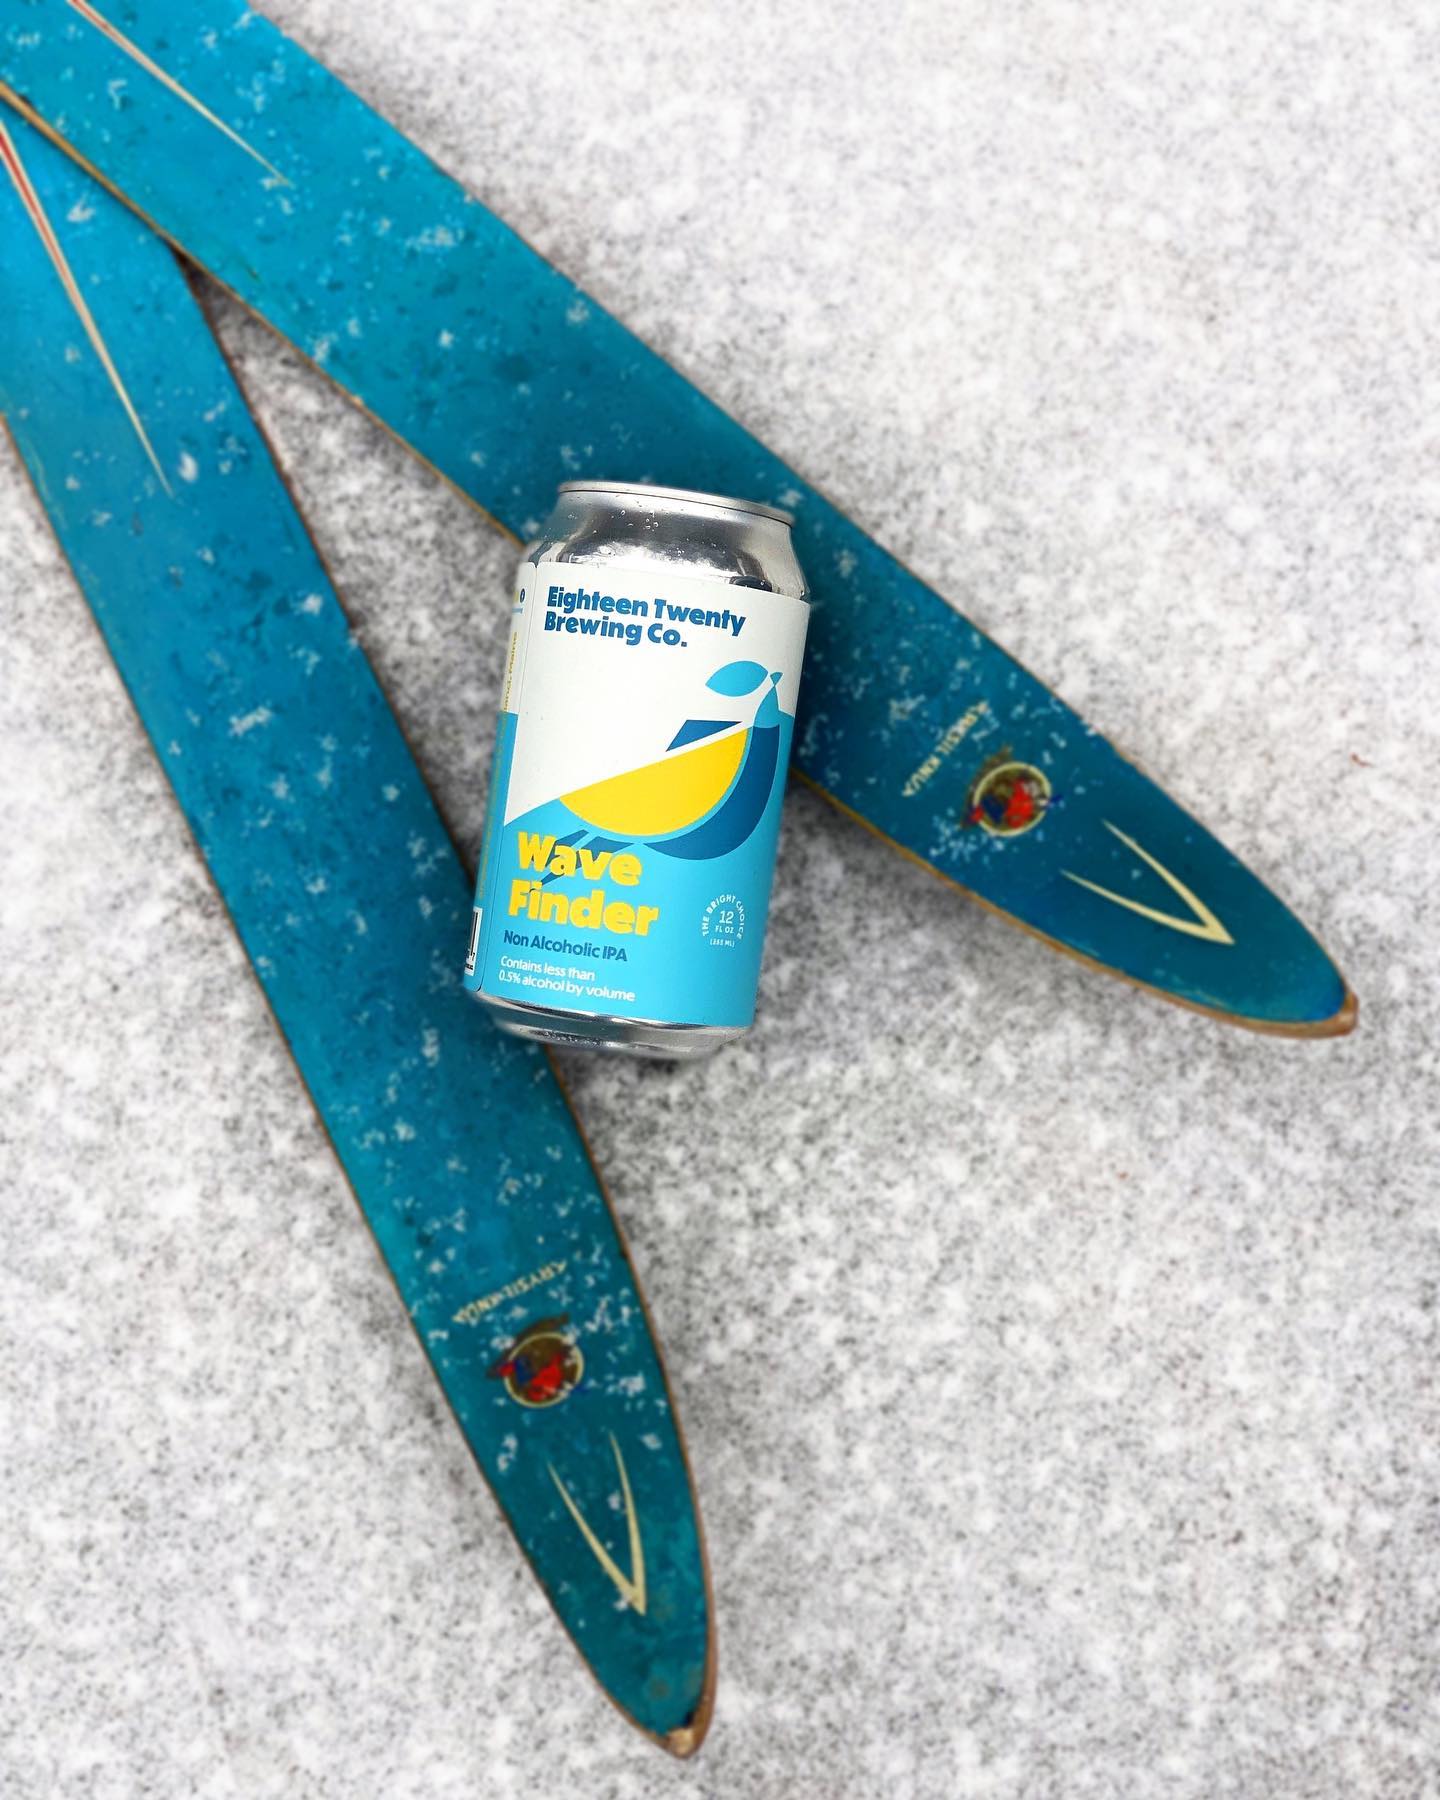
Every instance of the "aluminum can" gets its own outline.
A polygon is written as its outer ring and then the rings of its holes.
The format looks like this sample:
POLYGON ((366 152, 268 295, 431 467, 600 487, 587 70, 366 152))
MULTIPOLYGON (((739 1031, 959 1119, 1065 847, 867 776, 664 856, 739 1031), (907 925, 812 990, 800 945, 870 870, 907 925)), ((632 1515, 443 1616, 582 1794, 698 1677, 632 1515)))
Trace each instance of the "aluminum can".
POLYGON ((464 983, 504 1030, 527 1039, 665 1058, 703 1057, 752 1024, 809 607, 787 513, 774 506, 670 488, 609 482, 568 482, 518 572, 464 983))

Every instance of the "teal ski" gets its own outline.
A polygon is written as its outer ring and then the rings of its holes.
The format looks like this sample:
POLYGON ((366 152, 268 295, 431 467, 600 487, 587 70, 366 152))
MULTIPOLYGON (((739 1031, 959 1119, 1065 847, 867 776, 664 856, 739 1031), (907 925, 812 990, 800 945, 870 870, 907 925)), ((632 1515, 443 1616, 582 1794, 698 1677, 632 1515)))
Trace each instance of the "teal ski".
POLYGON ((1264 1031, 1317 1036, 1350 1029, 1355 1003, 1329 956, 1286 907, 1238 860, 1046 688, 557 271, 302 50, 237 0, 0 0, 0 89, 202 267, 233 291, 499 523, 523 538, 546 512, 558 480, 587 476, 712 489, 780 503, 796 513, 796 544, 812 584, 814 609, 791 766, 899 848, 1054 946, 1182 1003, 1264 1031))
POLYGON ((457 953, 470 915, 470 882, 262 438, 169 248, 27 126, 0 126, 3 332, 0 336, 0 403, 23 459, 217 885, 466 1440, 554 1608, 607 1693, 638 1726, 681 1756, 697 1748, 708 1724, 714 1673, 708 1581, 698 1515, 668 1385, 624 1245, 573 1118, 545 1059, 496 1033, 460 988, 457 953))

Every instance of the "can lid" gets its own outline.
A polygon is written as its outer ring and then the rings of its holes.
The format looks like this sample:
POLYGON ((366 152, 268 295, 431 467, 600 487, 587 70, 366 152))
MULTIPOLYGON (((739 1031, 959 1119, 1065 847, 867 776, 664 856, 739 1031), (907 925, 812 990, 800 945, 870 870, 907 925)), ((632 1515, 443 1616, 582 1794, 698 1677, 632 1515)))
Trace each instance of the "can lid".
POLYGON ((597 480, 571 480, 558 485, 558 493, 587 492, 633 495, 639 497, 649 496, 755 514, 776 520, 789 526, 794 524, 794 514, 770 504, 700 491, 652 484, 597 480))

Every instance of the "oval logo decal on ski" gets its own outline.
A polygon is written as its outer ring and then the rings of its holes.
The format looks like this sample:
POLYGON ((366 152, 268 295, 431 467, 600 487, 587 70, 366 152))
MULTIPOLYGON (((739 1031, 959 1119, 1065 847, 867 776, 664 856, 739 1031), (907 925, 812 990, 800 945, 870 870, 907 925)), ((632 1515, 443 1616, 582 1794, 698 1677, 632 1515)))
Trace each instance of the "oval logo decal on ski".
POLYGON ((1051 801, 1052 791, 1048 778, 1035 766, 1016 761, 1005 761, 982 772, 971 793, 966 815, 966 824, 977 824, 993 836, 1010 837, 1021 835, 1040 823, 1051 801))
POLYGON ((562 1332, 569 1318, 564 1314, 529 1325, 489 1367, 487 1377, 503 1381, 509 1396, 523 1406, 542 1409, 561 1403, 575 1390, 583 1375, 585 1361, 577 1345, 562 1332))

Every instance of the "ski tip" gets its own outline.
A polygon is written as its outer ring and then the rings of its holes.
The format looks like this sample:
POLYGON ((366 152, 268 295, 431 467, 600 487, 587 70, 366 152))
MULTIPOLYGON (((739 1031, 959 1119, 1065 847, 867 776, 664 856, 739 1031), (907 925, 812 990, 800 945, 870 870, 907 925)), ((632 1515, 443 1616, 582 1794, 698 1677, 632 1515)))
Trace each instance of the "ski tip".
POLYGON ((705 1668, 701 1690, 693 1711, 683 1724, 668 1731, 657 1740, 664 1749, 679 1760, 687 1760, 695 1756, 705 1741, 711 1725, 715 1703, 717 1669, 713 1628, 713 1611, 711 1611, 707 1640, 705 1668))
POLYGON ((606 1689, 606 1695, 629 1722, 654 1744, 678 1760, 688 1760, 697 1754, 707 1737, 712 1720, 715 1696, 714 1664, 713 1655, 707 1664, 702 1691, 694 1709, 681 1724, 669 1728, 643 1721, 610 1690, 606 1689))
POLYGON ((1301 1039, 1326 1039, 1348 1036, 1358 1024, 1359 999, 1342 979, 1343 997, 1339 1006, 1331 1015, 1315 1020, 1305 1020, 1293 1022, 1250 1018, 1218 1012, 1213 1015, 1225 1021, 1259 1033, 1301 1039))
POLYGON ((691 1758, 698 1752, 708 1732, 710 1721, 710 1712, 708 1707, 703 1716, 698 1714, 691 1724, 672 1731, 661 1741, 664 1748, 677 1759, 684 1760, 691 1758))

